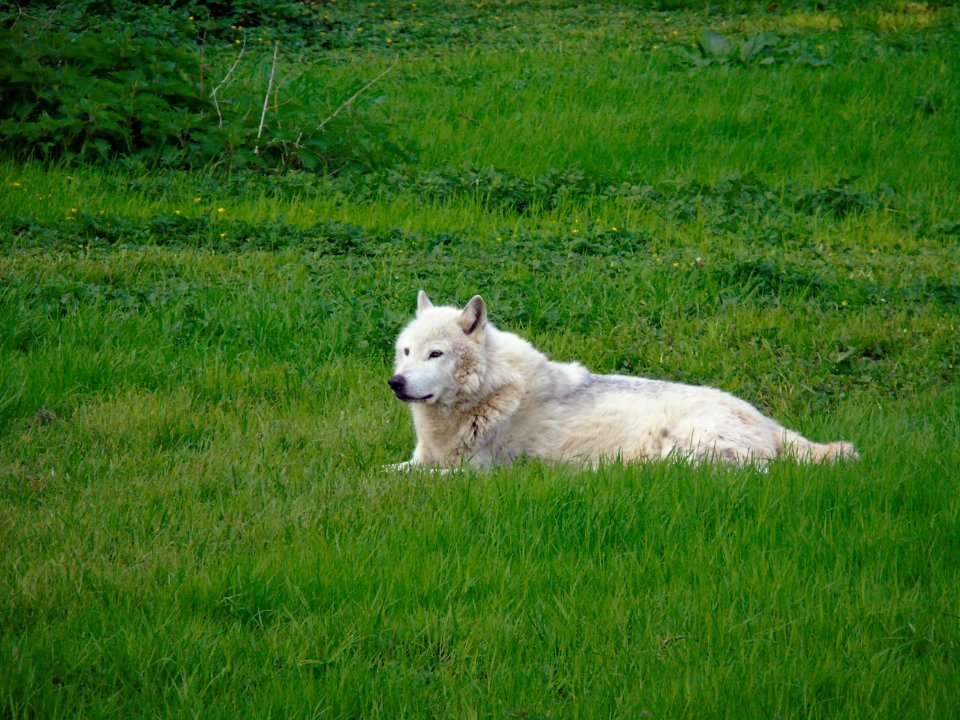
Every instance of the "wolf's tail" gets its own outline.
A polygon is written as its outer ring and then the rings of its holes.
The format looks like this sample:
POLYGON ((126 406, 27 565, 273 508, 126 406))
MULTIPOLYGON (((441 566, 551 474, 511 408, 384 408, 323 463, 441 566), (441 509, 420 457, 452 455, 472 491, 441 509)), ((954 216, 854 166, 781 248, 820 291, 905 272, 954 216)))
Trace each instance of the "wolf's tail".
POLYGON ((793 431, 785 430, 783 434, 778 455, 790 455, 802 462, 832 462, 843 459, 857 460, 861 457, 852 443, 845 441, 836 441, 824 444, 814 442, 793 431))

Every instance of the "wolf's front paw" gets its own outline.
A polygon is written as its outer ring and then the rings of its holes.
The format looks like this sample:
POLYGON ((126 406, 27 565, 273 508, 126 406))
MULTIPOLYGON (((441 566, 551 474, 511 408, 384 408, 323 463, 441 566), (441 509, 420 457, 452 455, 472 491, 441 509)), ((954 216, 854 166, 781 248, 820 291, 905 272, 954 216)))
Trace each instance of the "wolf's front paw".
POLYGON ((386 465, 382 466, 383 470, 389 472, 410 472, 415 471, 430 474, 446 475, 457 470, 457 468, 437 467, 413 460, 404 462, 386 465))
POLYGON ((411 460, 399 463, 395 463, 382 466, 382 470, 390 472, 400 472, 407 471, 419 465, 411 460))

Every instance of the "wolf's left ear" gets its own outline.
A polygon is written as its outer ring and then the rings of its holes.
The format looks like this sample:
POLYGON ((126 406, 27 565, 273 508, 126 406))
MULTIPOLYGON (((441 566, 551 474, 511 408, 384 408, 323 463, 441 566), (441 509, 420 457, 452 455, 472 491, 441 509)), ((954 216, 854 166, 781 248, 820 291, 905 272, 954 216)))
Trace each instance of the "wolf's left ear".
POLYGON ((462 312, 458 322, 466 335, 472 335, 482 330, 486 323, 487 313, 485 302, 481 296, 475 295, 469 302, 462 312))
POLYGON ((418 314, 434 306, 424 291, 420 290, 418 294, 417 303, 417 312, 418 314))

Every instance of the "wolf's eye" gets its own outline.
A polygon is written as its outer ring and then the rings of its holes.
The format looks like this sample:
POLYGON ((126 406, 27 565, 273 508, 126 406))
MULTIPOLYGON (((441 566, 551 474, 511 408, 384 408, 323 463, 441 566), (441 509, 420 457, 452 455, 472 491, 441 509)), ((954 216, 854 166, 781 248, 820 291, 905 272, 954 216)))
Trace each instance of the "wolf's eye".
POLYGON ((403 354, 406 356, 408 356, 410 351, 409 348, 404 348, 403 350, 403 354))
POLYGON ((435 351, 431 351, 429 355, 429 359, 433 359, 441 357, 444 353, 438 350, 433 350, 435 351))

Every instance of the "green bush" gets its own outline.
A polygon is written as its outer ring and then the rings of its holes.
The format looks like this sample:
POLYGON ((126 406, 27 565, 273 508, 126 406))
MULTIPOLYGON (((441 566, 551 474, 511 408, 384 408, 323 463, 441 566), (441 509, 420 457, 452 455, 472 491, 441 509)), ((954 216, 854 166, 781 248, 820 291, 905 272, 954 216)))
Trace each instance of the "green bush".
POLYGON ((56 26, 51 22, 21 22, 1 30, 0 41, 8 50, 0 60, 0 85, 2 89, 0 132, 9 151, 49 158, 91 160, 152 150, 161 152, 167 161, 187 148, 189 140, 205 124, 208 103, 186 72, 197 64, 194 54, 182 46, 170 43, 153 28, 126 29, 110 25, 94 31, 76 32, 56 26))
MULTIPOLYGON (((245 53, 240 66, 232 67, 239 51, 229 54, 214 40, 238 12, 259 22, 267 15, 259 3, 245 3, 233 8, 228 16, 217 3, 178 8, 156 8, 125 3, 91 2, 68 7, 35 8, 28 14, 10 10, 0 12, 0 44, 7 49, 0 58, 0 149, 13 157, 86 162, 130 158, 152 165, 172 167, 216 167, 227 172, 237 168, 336 170, 352 166, 377 167, 401 155, 385 123, 373 121, 359 104, 318 130, 319 120, 331 112, 320 96, 302 77, 286 83, 284 102, 272 101, 261 123, 267 80, 276 62, 282 74, 285 57, 263 48, 245 53), (243 73, 246 82, 234 81, 243 73)), ((276 14, 278 23, 290 29, 290 11, 276 14)))

